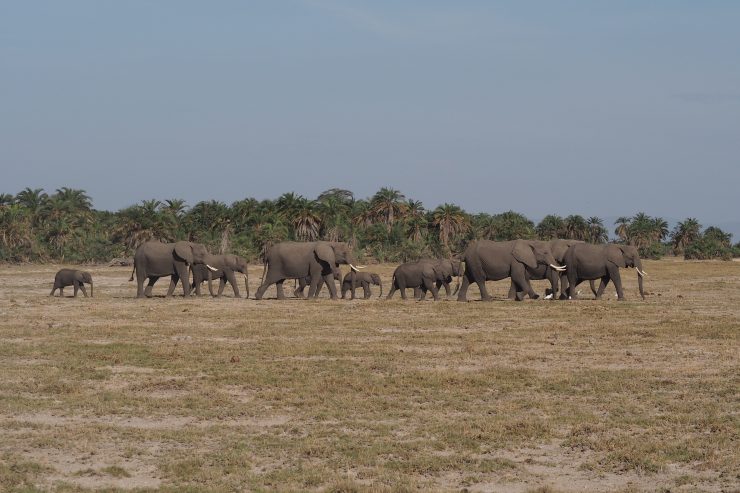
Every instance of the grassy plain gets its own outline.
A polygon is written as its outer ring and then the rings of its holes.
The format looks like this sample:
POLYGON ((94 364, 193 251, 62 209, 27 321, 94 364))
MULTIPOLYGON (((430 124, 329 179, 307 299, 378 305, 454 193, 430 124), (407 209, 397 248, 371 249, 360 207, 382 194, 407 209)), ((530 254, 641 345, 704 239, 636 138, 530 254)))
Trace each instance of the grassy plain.
MULTIPOLYGON (((624 272, 627 302, 616 302, 612 286, 604 299, 563 302, 503 300, 509 284, 492 282, 493 302, 371 300, 333 301, 156 298, 137 301, 129 268, 89 267, 96 281, 95 299, 48 298, 56 266, 0 266, 0 491, 157 490, 176 491, 315 490, 354 491, 738 491, 740 484, 740 268, 739 262, 689 262, 667 259, 645 264, 647 301, 639 301, 634 270, 624 272)), ((388 281, 394 266, 370 266, 388 281)), ((253 267, 250 278, 253 293, 262 267, 253 267)), ((155 287, 155 295, 165 293, 165 279, 155 287)))

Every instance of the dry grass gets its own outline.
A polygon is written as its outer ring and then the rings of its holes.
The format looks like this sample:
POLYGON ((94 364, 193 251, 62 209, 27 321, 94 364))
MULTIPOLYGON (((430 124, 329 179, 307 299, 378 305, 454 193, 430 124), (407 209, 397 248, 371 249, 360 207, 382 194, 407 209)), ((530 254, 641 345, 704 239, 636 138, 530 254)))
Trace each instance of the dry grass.
MULTIPOLYGON (((135 300, 128 268, 91 268, 96 282, 95 299, 47 298, 57 266, 0 267, 0 491, 135 489, 177 491, 312 490, 355 491, 439 490, 498 491, 733 491, 740 486, 739 352, 740 316, 740 262, 687 263, 670 259, 646 264, 648 301, 638 301, 634 271, 625 273, 627 302, 617 303, 610 287, 605 301, 435 302, 298 300, 170 299, 135 300)), ((499 282, 492 290, 502 299, 509 285, 499 282)), ((389 280, 393 265, 373 267, 389 280)), ((253 292, 261 268, 251 270, 253 292)), ((154 293, 163 293, 167 283, 161 280, 154 293)))

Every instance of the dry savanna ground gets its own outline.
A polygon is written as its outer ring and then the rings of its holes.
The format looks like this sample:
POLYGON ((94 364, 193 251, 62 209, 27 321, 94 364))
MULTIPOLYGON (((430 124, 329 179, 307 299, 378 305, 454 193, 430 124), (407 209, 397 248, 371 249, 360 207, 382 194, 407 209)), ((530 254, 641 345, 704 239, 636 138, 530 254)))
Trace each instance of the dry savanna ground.
MULTIPOLYGON (((624 271, 627 301, 617 303, 611 286, 604 300, 548 301, 506 302, 507 283, 491 283, 494 302, 370 300, 332 301, 163 298, 167 280, 156 285, 154 299, 136 300, 129 268, 89 267, 96 281, 94 299, 48 298, 56 265, 0 266, 0 491, 164 490, 169 491, 325 490, 344 491, 737 491, 740 486, 740 262, 687 262, 669 259, 646 264, 646 301, 639 301, 634 270, 624 271)), ((370 266, 389 280, 393 266, 370 266)), ((250 271, 253 293, 262 267, 250 271)))

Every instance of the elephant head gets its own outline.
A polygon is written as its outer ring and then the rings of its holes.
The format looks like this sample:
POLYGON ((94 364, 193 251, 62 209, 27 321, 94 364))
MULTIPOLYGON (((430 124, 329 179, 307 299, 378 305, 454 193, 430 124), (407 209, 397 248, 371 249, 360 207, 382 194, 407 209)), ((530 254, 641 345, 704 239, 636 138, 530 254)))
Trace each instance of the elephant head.
POLYGON ((606 247, 607 261, 619 267, 626 268, 635 268, 638 275, 638 285, 641 296, 644 301, 645 298, 643 288, 643 279, 646 275, 645 271, 642 269, 642 265, 638 250, 635 246, 629 245, 623 245, 611 244, 606 247))
POLYGON ((380 288, 380 292, 379 297, 382 297, 383 293, 383 285, 381 279, 379 275, 375 273, 371 273, 370 276, 373 283, 374 284, 379 286, 380 288))
POLYGON ((86 283, 90 285, 90 296, 93 297, 93 282, 92 277, 90 273, 85 271, 77 271, 76 276, 78 281, 81 282, 86 283))
POLYGON ((188 265, 199 264, 205 264, 209 255, 209 252, 203 244, 186 241, 180 241, 175 243, 174 248, 174 255, 188 265))
POLYGON ((547 266, 557 271, 564 271, 566 267, 558 265, 547 242, 521 240, 517 240, 513 246, 512 254, 516 260, 522 263, 531 269, 535 269, 538 264, 547 266))

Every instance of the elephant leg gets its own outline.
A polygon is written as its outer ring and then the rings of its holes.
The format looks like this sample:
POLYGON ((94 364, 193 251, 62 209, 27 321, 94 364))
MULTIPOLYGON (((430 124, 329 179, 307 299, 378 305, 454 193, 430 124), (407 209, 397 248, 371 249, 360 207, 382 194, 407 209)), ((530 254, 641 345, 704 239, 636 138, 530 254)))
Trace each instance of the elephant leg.
POLYGON ((49 296, 53 297, 55 292, 58 288, 59 287, 55 284, 53 287, 49 296))
POLYGON ((60 297, 64 297, 64 287, 62 287, 64 286, 60 287, 59 291, 60 295, 60 297))
POLYGON ((517 291, 515 283, 514 284, 513 279, 510 284, 510 288, 507 297, 510 301, 516 299, 518 294, 517 291))
POLYGON ((478 286, 481 294, 481 300, 486 301, 492 301, 493 297, 488 293, 485 282, 485 279, 481 280, 475 281, 478 286))
POLYGON ((402 299, 405 300, 407 299, 406 292, 406 286, 405 281, 399 281, 398 284, 398 288, 402 299))
POLYGON ((597 290, 595 287, 595 281, 593 280, 589 280, 590 288, 595 297, 596 293, 597 295, 597 290))
POLYGON ((609 275, 614 285, 617 292, 617 296, 619 301, 624 300, 624 295, 621 282, 621 278, 619 270, 619 267, 615 266, 610 266, 608 269, 609 275))
POLYGON ((464 275, 458 292, 458 296, 457 301, 463 302, 467 300, 466 296, 468 288, 470 284, 470 282, 467 275, 464 275))
POLYGON ((150 296, 145 293, 144 283, 147 279, 146 273, 143 267, 136 267, 137 285, 137 298, 141 298, 150 296))
POLYGON ((177 274, 173 274, 170 279, 170 282, 167 293, 166 292, 166 297, 171 297, 173 294, 176 288, 176 286, 179 280, 179 275, 177 274))
POLYGON ((438 301, 439 297, 438 290, 435 284, 432 280, 426 280, 424 282, 425 284, 425 288, 431 292, 433 296, 434 301, 438 301))
POLYGON ((386 298, 388 300, 392 299, 393 296, 397 288, 395 278, 392 283, 388 294, 386 298))
MULTIPOLYGON (((601 299, 605 289, 606 288, 608 284, 610 279, 608 274, 606 275, 601 277, 600 284, 598 289, 595 294, 595 299, 599 300, 600 299, 601 299)), ((589 281, 593 287, 593 280, 589 281)))
POLYGON ((538 299, 539 295, 532 289, 531 285, 527 279, 524 269, 523 265, 513 265, 511 271, 511 278, 512 282, 516 285, 518 291, 523 291, 533 299, 538 299))
POLYGON ((369 299, 371 296, 370 286, 369 282, 365 281, 362 282, 363 293, 364 299, 369 299))
POLYGON ((425 299, 426 295, 426 289, 422 286, 416 286, 418 287, 414 287, 414 298, 419 301, 423 301, 425 299))
POLYGON ((181 265, 177 263, 175 264, 176 272, 183 287, 183 296, 188 297, 190 294, 191 289, 190 282, 189 274, 188 273, 189 269, 188 265, 184 264, 181 265))
MULTIPOLYGON (((330 272, 330 273, 324 276, 324 280, 330 293, 330 297, 333 301, 337 299, 337 295, 336 286, 334 282, 334 274, 330 272)), ((352 299, 354 299, 354 290, 352 290, 352 299)))
POLYGON ((233 270, 229 270, 224 272, 224 277, 221 278, 221 283, 219 287, 219 297, 222 293, 224 288, 227 280, 231 284, 234 295, 237 298, 241 298, 240 293, 237 282, 235 274, 233 270))
POLYGON ((564 299, 577 299, 577 295, 576 288, 579 283, 575 267, 574 269, 568 268, 567 273, 567 292, 564 288, 562 297, 564 294, 564 299))
POLYGON ((349 289, 349 287, 345 284, 347 283, 342 282, 341 289, 341 299, 345 299, 346 295, 346 293, 349 289))
POLYGON ((85 283, 80 282, 79 285, 79 289, 81 290, 84 297, 88 297, 84 284, 85 283))
POLYGON ((275 282, 277 299, 280 300, 284 300, 285 296, 283 288, 283 284, 285 280, 286 279, 282 279, 275 282))
POLYGON ((445 289, 446 297, 450 298, 451 293, 451 289, 449 283, 446 281, 437 281, 437 282, 436 286, 438 291, 442 284, 443 285, 445 289))
POLYGON ((77 297, 77 295, 79 288, 78 283, 79 282, 75 281, 73 283, 73 297, 77 297))

